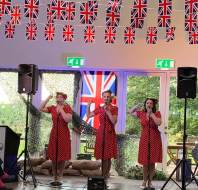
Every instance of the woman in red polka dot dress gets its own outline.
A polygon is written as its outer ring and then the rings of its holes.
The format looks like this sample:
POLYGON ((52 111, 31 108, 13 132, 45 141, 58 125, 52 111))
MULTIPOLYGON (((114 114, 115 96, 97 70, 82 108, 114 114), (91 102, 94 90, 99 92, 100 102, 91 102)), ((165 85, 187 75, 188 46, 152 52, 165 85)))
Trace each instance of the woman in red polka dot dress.
POLYGON ((157 127, 161 125, 161 115, 159 111, 156 111, 156 108, 157 100, 152 98, 147 98, 144 103, 144 107, 143 111, 139 106, 135 106, 135 107, 129 110, 129 113, 134 116, 136 116, 139 120, 142 127, 140 140, 139 145, 138 162, 143 165, 143 183, 141 187, 141 188, 145 188, 147 184, 151 187, 152 186, 151 182, 155 173, 155 163, 161 163, 162 161, 162 144, 160 132, 157 127), (149 154, 149 138, 150 140, 150 157, 149 154), (150 139, 149 136, 149 127, 150 129, 150 139), (151 171, 148 173, 149 169, 151 171))
POLYGON ((48 102, 52 97, 53 96, 50 96, 42 103, 40 107, 40 111, 48 113, 51 113, 52 118, 53 126, 51 130, 48 148, 48 152, 50 160, 52 160, 52 172, 53 170, 54 180, 56 181, 62 178, 65 165, 65 161, 67 161, 71 159, 71 147, 70 132, 68 126, 68 121, 69 123, 72 119, 72 111, 71 107, 67 104, 65 104, 65 101, 67 97, 67 95, 61 92, 57 92, 56 95, 56 100, 57 104, 56 105, 52 105, 48 107, 46 106, 48 102), (57 160, 57 164, 56 166, 56 162, 57 160))
POLYGON ((109 90, 102 93, 102 97, 104 102, 104 106, 100 106, 95 109, 95 110, 91 112, 90 110, 90 106, 92 102, 89 102, 87 106, 87 117, 89 118, 99 114, 99 119, 100 125, 98 129, 97 130, 96 137, 95 150, 94 155, 96 159, 101 159, 102 161, 102 174, 105 178, 109 177, 109 174, 111 166, 111 158, 116 158, 117 156, 117 145, 116 140, 115 125, 117 121, 118 110, 117 106, 112 105, 111 102, 112 98, 110 89, 109 90))

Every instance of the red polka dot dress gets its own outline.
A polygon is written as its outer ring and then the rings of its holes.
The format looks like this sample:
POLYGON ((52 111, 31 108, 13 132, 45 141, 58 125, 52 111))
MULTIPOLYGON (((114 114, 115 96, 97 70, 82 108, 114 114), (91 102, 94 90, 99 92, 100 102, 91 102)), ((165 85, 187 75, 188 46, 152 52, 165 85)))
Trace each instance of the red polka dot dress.
MULTIPOLYGON (((96 137, 95 150, 94 155, 96 159, 103 159, 105 160, 118 157, 117 156, 117 146, 115 128, 114 123, 113 125, 102 107, 99 106, 99 107, 94 110, 94 113, 95 115, 99 114, 99 117, 100 125, 97 131, 96 137)), ((108 107, 112 115, 117 115, 118 113, 118 109, 117 107, 110 104, 109 107, 108 107)))
MULTIPOLYGON (((140 140, 139 145, 138 162, 143 165, 147 165, 148 163, 148 152, 149 134, 149 123, 150 125, 150 163, 152 164, 157 163, 161 163, 162 161, 162 145, 160 132, 158 129, 158 127, 154 122, 152 118, 148 119, 146 115, 146 112, 142 111, 137 111, 137 117, 139 118, 142 128, 140 140)), ((159 111, 158 111, 154 113, 156 117, 161 118, 161 115, 159 111)))
MULTIPOLYGON (((65 122, 61 114, 58 115, 56 111, 56 106, 53 105, 47 108, 52 117, 53 126, 51 130, 48 148, 48 152, 50 160, 55 161, 56 161, 56 151, 58 151, 57 161, 63 161, 70 160, 71 158, 71 147, 70 132, 68 127, 68 123, 65 122), (56 143, 57 142, 56 140, 57 138, 55 137, 58 137, 58 143, 56 143), (57 149, 57 144, 58 144, 58 148, 57 149)), ((72 114, 72 110, 69 105, 64 105, 63 111, 64 109, 65 113, 69 113, 72 114)))

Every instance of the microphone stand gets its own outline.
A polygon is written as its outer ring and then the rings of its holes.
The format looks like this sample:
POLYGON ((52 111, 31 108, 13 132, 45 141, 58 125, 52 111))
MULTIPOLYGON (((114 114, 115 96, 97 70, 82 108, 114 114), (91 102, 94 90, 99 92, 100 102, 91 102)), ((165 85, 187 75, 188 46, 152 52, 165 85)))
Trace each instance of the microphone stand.
POLYGON ((155 188, 154 187, 150 187, 150 180, 151 182, 150 176, 151 178, 150 173, 150 150, 151 146, 150 139, 150 127, 151 129, 150 122, 150 114, 149 112, 149 116, 148 120, 149 118, 148 123, 148 152, 147 159, 148 163, 147 161, 148 167, 148 181, 149 179, 148 187, 146 187, 142 190, 155 190, 155 188))
MULTIPOLYGON (((59 125, 58 127, 59 123, 59 119, 60 113, 57 113, 56 126, 56 133, 55 138, 56 136, 56 150, 55 165, 55 177, 57 180, 58 175, 57 177, 58 163, 58 131, 59 125)), ((54 180, 56 181, 51 182, 50 184, 53 186, 60 186, 63 184, 61 182, 54 180)))

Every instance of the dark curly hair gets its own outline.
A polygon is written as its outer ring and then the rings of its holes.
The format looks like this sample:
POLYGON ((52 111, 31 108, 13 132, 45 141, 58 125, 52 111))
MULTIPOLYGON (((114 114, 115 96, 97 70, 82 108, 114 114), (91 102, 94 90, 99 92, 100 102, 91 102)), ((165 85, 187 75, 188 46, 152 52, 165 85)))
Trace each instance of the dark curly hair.
POLYGON ((144 102, 144 111, 147 112, 146 107, 146 103, 149 99, 150 100, 153 102, 153 106, 152 111, 154 114, 156 111, 156 105, 158 102, 158 100, 154 98, 146 98, 146 100, 144 102))

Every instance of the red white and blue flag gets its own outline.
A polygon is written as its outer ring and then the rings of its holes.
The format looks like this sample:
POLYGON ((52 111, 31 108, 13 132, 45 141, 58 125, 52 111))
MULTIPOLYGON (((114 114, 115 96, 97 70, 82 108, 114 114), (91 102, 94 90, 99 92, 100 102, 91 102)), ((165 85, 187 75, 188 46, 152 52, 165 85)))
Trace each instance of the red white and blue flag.
POLYGON ((74 20, 75 16, 75 2, 65 2, 66 15, 65 19, 69 21, 74 20))
POLYGON ((63 40, 67 42, 72 42, 74 38, 74 29, 72 25, 65 25, 63 29, 63 40))
POLYGON ((15 29, 15 25, 11 22, 7 22, 5 25, 5 34, 6 38, 10 39, 14 38, 15 29))
POLYGON ((126 27, 124 31, 124 43, 127 44, 134 44, 135 40, 135 28, 127 27, 126 27))
POLYGON ((39 12, 39 0, 25 0, 24 12, 24 16, 27 17, 29 17, 30 21, 32 19, 34 19, 38 18, 39 12))
POLYGON ((84 2, 80 4, 80 23, 83 24, 93 24, 94 20, 95 21, 97 17, 98 8, 98 4, 97 1, 87 1, 89 2, 84 2))
POLYGON ((198 0, 185 0, 185 15, 196 14, 197 14, 198 10, 198 0))
POLYGON ((194 31, 190 31, 189 34, 189 44, 198 44, 198 28, 194 31))
POLYGON ((168 27, 170 28, 166 28, 166 42, 167 42, 171 41, 175 39, 175 31, 176 27, 168 27))
POLYGON ((186 13, 185 18, 185 24, 184 22, 185 26, 185 31, 190 31, 188 32, 192 31, 195 31, 197 27, 197 14, 191 14, 187 15, 186 13))
POLYGON ((116 37, 116 27, 108 26, 107 28, 106 26, 105 33, 105 43, 112 43, 112 45, 115 41, 116 37))
POLYGON ((14 24, 20 24, 21 19, 21 15, 20 6, 13 6, 11 10, 11 14, 10 12, 11 18, 11 22, 14 24))
POLYGON ((49 23, 45 25, 45 39, 48 41, 53 41, 55 34, 55 27, 53 23, 49 23))
POLYGON ((171 22, 172 8, 172 0, 159 0, 158 16, 158 27, 170 27, 171 22))
POLYGON ((86 111, 87 103, 92 100, 91 108, 91 112, 92 111, 99 106, 103 104, 102 96, 102 92, 106 91, 107 90, 111 90, 112 94, 116 96, 117 92, 117 78, 114 72, 109 72, 103 71, 105 72, 99 71, 84 71, 82 74, 82 82, 81 99, 80 114, 81 118, 95 128, 99 128, 99 118, 97 117, 92 118, 88 119, 86 115, 86 111))
POLYGON ((106 26, 113 26, 117 27, 119 25, 120 19, 120 7, 115 7, 117 8, 112 9, 112 7, 108 7, 110 8, 107 8, 106 13, 106 26))
POLYGON ((155 27, 148 27, 146 40, 147 44, 156 44, 157 42, 157 28, 155 27))
POLYGON ((52 0, 50 8, 52 13, 53 16, 54 14, 54 19, 61 20, 66 20, 66 2, 65 2, 61 0, 52 0))
POLYGON ((85 43, 94 43, 95 41, 95 27, 93 26, 86 26, 86 27, 84 31, 84 39, 85 43))
POLYGON ((9 14, 11 10, 11 0, 0 0, 0 14, 4 15, 5 14, 9 14))
POLYGON ((26 36, 27 40, 36 40, 37 34, 37 26, 35 21, 31 21, 31 22, 27 24, 26 29, 26 36))

